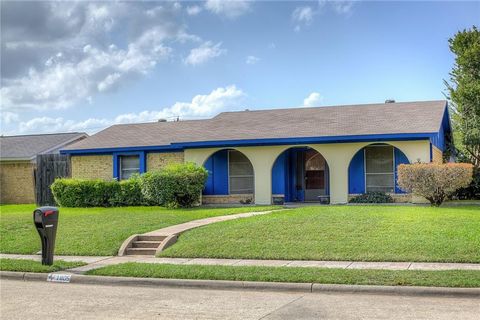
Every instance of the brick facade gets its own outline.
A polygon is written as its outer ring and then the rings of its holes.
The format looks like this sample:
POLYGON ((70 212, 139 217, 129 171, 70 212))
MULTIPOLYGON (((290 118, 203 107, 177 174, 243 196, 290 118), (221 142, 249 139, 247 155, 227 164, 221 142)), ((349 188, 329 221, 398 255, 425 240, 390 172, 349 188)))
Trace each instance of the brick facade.
POLYGON ((0 204, 12 204, 35 203, 34 184, 34 164, 30 162, 10 162, 6 163, 0 163, 0 186, 1 190, 0 195, 0 204))
POLYGON ((439 164, 443 163, 443 154, 441 150, 436 147, 432 145, 432 162, 435 163, 439 164))
POLYGON ((247 194, 243 195, 239 194, 235 194, 233 195, 202 195, 202 204, 238 204, 242 203, 239 201, 245 201, 251 198, 252 202, 250 203, 254 203, 254 195, 252 194, 247 194))
POLYGON ((147 171, 159 170, 169 164, 174 163, 184 163, 184 152, 175 152, 173 153, 147 153, 146 165, 147 171))
MULTIPOLYGON (((412 195, 407 193, 403 194, 388 193, 393 199, 395 204, 396 203, 408 203, 412 202, 412 195)), ((348 199, 349 201, 353 198, 360 195, 361 194, 349 194, 348 199)))
POLYGON ((112 155, 92 155, 90 156, 71 156, 71 166, 72 178, 87 179, 94 179, 113 180, 113 162, 112 155))

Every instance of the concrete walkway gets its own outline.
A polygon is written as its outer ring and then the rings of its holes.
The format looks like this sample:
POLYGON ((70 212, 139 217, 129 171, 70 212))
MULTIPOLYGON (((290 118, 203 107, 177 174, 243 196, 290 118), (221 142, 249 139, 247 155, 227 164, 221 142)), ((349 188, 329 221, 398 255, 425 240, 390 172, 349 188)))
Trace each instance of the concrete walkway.
POLYGON ((214 223, 219 222, 227 221, 236 219, 268 214, 270 213, 282 211, 283 210, 270 210, 268 211, 263 211, 234 214, 207 218, 195 220, 190 221, 185 223, 174 225, 153 231, 145 233, 143 235, 154 236, 163 236, 178 235, 184 232, 198 227, 203 226, 214 223))
MULTIPOLYGON (((159 258, 148 256, 97 257, 87 256, 55 256, 55 259, 67 261, 82 261, 89 264, 68 270, 75 273, 80 273, 110 265, 114 265, 129 262, 186 265, 210 265, 233 266, 258 266, 281 267, 303 267, 326 268, 353 269, 372 269, 395 270, 417 270, 432 271, 455 270, 471 270, 480 271, 480 264, 476 263, 442 263, 420 262, 368 262, 346 261, 318 261, 296 260, 261 260, 235 259, 179 258, 159 258)), ((40 261, 42 257, 34 255, 0 254, 0 258, 25 259, 40 261)))
POLYGON ((214 223, 267 214, 282 211, 283 209, 278 210, 257 211, 213 217, 195 220, 180 224, 174 225, 142 234, 135 234, 126 239, 121 246, 118 252, 118 256, 135 255, 144 255, 151 254, 153 257, 178 241, 177 240, 179 235, 186 231, 199 227, 214 223), (139 240, 155 240, 152 246, 147 247, 138 245, 143 244, 137 240, 139 240))

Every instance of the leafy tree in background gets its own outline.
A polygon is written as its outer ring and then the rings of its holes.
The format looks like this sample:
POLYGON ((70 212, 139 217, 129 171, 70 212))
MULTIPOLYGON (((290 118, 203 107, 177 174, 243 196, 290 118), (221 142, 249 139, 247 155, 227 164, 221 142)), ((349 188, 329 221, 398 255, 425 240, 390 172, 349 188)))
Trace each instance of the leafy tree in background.
POLYGON ((453 38, 449 39, 449 45, 450 49, 455 55, 455 63, 450 75, 450 82, 445 81, 448 91, 448 98, 450 101, 454 131, 454 137, 457 150, 457 156, 460 161, 467 161, 471 163, 478 169, 480 169, 480 32, 475 25, 471 29, 458 32, 453 38))

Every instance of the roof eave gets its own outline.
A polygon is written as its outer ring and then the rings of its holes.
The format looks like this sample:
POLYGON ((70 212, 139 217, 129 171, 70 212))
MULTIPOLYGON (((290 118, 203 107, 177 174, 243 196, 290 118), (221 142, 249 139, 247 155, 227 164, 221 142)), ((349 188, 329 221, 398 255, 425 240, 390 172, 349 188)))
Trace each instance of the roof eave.
POLYGON ((289 138, 255 139, 229 140, 206 141, 173 143, 169 145, 153 146, 136 146, 82 149, 68 149, 60 150, 61 154, 83 155, 92 154, 108 154, 116 152, 146 151, 155 152, 168 152, 183 151, 184 149, 222 147, 256 146, 279 145, 292 145, 305 144, 328 143, 368 142, 379 141, 419 140, 426 140, 435 136, 436 132, 426 132, 424 133, 406 133, 384 134, 362 135, 338 136, 311 137, 289 138))

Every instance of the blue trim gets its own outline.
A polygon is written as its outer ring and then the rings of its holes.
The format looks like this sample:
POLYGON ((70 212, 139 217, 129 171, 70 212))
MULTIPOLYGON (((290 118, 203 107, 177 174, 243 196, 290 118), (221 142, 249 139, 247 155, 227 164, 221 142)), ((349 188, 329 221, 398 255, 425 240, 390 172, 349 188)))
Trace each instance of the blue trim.
POLYGON ((398 165, 403 164, 408 164, 410 163, 408 159, 404 153, 399 149, 395 147, 394 150, 394 165, 395 169, 394 173, 395 189, 395 193, 400 194, 406 193, 398 186, 397 178, 398 172, 397 174, 398 169, 398 165))
POLYGON ((120 156, 129 155, 137 155, 139 156, 140 174, 144 173, 147 171, 146 164, 146 155, 144 151, 138 151, 134 152, 115 152, 112 154, 113 162, 113 178, 119 180, 120 178, 120 166, 119 162, 120 160, 120 156))
MULTIPOLYGON (((349 165, 348 172, 348 186, 349 194, 362 194, 366 192, 365 179, 366 170, 365 165, 365 155, 364 151, 367 146, 359 150, 353 157, 349 165)), ((397 168, 399 164, 408 164, 410 163, 408 159, 404 153, 399 149, 393 146, 394 150, 394 181, 395 185, 394 192, 399 194, 406 193, 400 189, 397 182, 397 168)))
POLYGON ((365 193, 365 165, 364 152, 365 148, 362 148, 354 155, 350 162, 348 169, 349 194, 361 194, 365 193))
POLYGON ((284 152, 278 156, 273 165, 272 170, 272 194, 283 194, 286 198, 287 188, 288 183, 287 178, 288 175, 286 170, 287 166, 287 152, 284 152))
POLYGON ((154 152, 170 152, 181 151, 188 148, 228 147, 241 146, 256 146, 279 145, 283 145, 287 144, 292 145, 327 143, 358 142, 385 141, 418 140, 425 140, 432 139, 439 134, 436 132, 432 133, 409 133, 389 134, 367 135, 334 136, 318 137, 286 138, 263 139, 230 140, 204 141, 194 142, 174 143, 164 146, 144 146, 128 147, 108 148, 88 149, 66 150, 59 150, 63 154, 81 155, 92 154, 107 154, 115 152, 132 152, 137 151, 154 152))
POLYGON ((448 106, 447 102, 445 108, 444 112, 440 126, 438 131, 434 136, 429 139, 432 144, 443 152, 446 148, 446 138, 447 136, 451 136, 451 126, 448 106))
POLYGON ((229 186, 228 179, 229 181, 228 170, 228 150, 220 150, 211 155, 204 164, 204 166, 208 171, 209 174, 203 192, 204 195, 229 195, 229 186))

